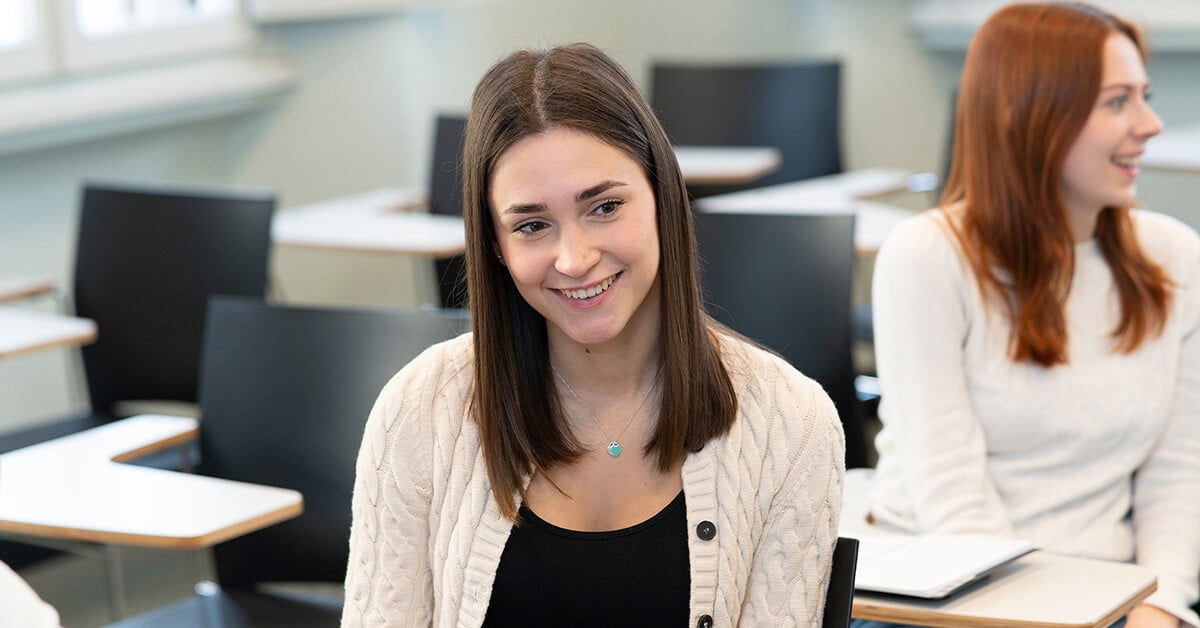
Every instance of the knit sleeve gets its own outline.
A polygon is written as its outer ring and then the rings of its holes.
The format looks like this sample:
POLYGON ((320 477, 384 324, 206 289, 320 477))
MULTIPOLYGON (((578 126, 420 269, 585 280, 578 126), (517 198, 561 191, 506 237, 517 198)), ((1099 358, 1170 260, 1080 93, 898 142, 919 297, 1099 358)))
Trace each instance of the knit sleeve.
POLYGON ((971 326, 987 324, 975 280, 950 239, 940 212, 928 212, 903 223, 884 244, 875 261, 872 294, 876 368, 882 390, 880 416, 888 442, 887 461, 882 446, 879 467, 900 475, 919 531, 981 533, 1011 536, 1015 534, 1009 515, 988 472, 985 435, 973 411, 968 390, 965 348, 971 326))
POLYGON ((759 490, 773 490, 760 539, 754 552, 744 604, 739 624, 746 626, 800 626, 817 628, 821 626, 841 508, 845 447, 841 424, 832 401, 819 385, 791 370, 770 394, 778 405, 777 420, 772 421, 766 441, 770 451, 759 490), (788 447, 779 447, 780 442, 790 443, 788 447))
POLYGON ((352 502, 352 520, 342 628, 432 625, 433 587, 429 559, 429 544, 432 483, 431 473, 432 429, 438 346, 432 347, 399 372, 382 390, 368 418, 358 458, 352 502))
POLYGON ((1200 490, 1200 240, 1188 229, 1189 236, 1182 244, 1186 254, 1173 265, 1183 270, 1174 276, 1177 282, 1175 311, 1183 330, 1175 394, 1167 429, 1148 459, 1135 473, 1133 515, 1136 538, 1136 561, 1153 568, 1158 572, 1158 591, 1147 600, 1148 604, 1160 607, 1194 626, 1200 625, 1200 618, 1188 607, 1198 601, 1197 580, 1200 573, 1200 490))

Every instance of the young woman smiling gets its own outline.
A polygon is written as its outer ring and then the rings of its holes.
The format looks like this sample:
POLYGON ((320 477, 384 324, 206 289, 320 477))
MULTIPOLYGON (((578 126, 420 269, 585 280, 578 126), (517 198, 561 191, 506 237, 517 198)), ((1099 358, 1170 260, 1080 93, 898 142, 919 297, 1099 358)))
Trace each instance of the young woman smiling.
POLYGON ((386 385, 368 421, 358 467, 344 625, 531 626, 689 625, 694 626, 780 625, 819 626, 838 527, 845 450, 839 419, 825 391, 779 358, 747 343, 711 321, 701 309, 690 208, 673 149, 653 113, 625 72, 601 50, 581 44, 512 54, 488 70, 475 90, 467 123, 463 166, 469 302, 474 333, 431 347, 386 385))
POLYGON ((1132 25, 1104 11, 1079 3, 1048 2, 1005 6, 980 27, 968 51, 959 94, 953 165, 941 206, 904 223, 879 251, 874 276, 875 350, 882 392, 879 458, 869 511, 878 525, 910 531, 973 532, 1022 537, 1049 551, 1146 565, 1158 572, 1158 591, 1126 617, 1126 627, 1196 625, 1197 578, 1200 568, 1200 243, 1195 231, 1166 216, 1134 209, 1139 155, 1163 126, 1147 102, 1150 92, 1141 37, 1132 25))

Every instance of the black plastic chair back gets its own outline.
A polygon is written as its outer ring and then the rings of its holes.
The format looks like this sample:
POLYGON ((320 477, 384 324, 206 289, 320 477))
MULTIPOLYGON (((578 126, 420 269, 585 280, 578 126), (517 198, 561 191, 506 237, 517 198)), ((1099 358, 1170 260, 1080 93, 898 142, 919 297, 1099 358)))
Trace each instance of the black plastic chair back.
MULTIPOLYGON (((652 69, 651 102, 673 143, 680 145, 753 146, 774 146, 780 150, 783 159, 778 170, 750 184, 756 187, 842 172, 840 133, 840 101, 841 63, 837 60, 753 65, 703 65, 656 63, 652 69)), ((696 197, 732 190, 737 187, 712 188, 688 186, 696 197)))
POLYGON ((210 295, 225 294, 263 297, 266 291, 271 218, 276 203, 273 193, 155 189, 86 184, 83 193, 74 276, 74 299, 76 314, 96 321, 99 332, 97 341, 81 350, 93 413, 112 416, 114 403, 125 400, 168 400, 195 403, 206 305, 210 295))
POLYGON ((225 590, 251 587, 260 582, 343 582, 347 560, 355 463, 366 419, 379 390, 399 369, 428 346, 463 332, 469 325, 464 311, 422 310, 401 311, 304 308, 273 306, 247 299, 216 298, 211 302, 204 353, 201 386, 201 473, 236 480, 292 488, 304 494, 305 509, 300 517, 213 547, 219 582, 225 590))
POLYGON ((838 537, 833 554, 831 572, 822 625, 823 628, 849 628, 851 621, 859 541, 852 538, 838 537))
MULTIPOLYGON (((463 199, 461 169, 463 143, 466 120, 464 116, 439 115, 436 120, 434 138, 433 160, 430 179, 430 212, 434 214, 463 216, 463 199)), ((465 259, 462 254, 434 261, 442 307, 449 308, 463 307, 466 303, 465 259)))
POLYGON ((847 468, 867 466, 866 445, 853 386, 854 373, 851 355, 851 293, 855 255, 853 239, 855 217, 851 214, 804 215, 791 214, 711 213, 697 211, 695 221, 707 309, 714 318, 781 355, 803 373, 820 383, 833 399, 845 428, 847 468))

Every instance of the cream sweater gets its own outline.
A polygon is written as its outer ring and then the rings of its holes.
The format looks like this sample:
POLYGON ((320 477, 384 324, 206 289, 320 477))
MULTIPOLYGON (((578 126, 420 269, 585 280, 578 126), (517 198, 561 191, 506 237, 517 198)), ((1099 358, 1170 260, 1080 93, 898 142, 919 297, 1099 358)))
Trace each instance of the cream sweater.
MULTIPOLYGON (((837 527, 843 479, 844 444, 839 420, 825 391, 774 356, 727 338, 723 354, 738 394, 739 410, 731 433, 687 457, 682 470, 687 512, 691 583, 689 626, 708 614, 717 626, 820 626, 837 527), (702 541, 694 531, 703 520, 715 524, 716 538, 702 541)), ((472 383, 472 342, 469 334, 432 347, 399 372, 383 390, 367 422, 357 468, 343 626, 480 626, 485 616, 497 567, 513 523, 499 516, 488 482, 476 426, 468 417, 465 406, 472 383)))
POLYGON ((932 210, 903 223, 886 242, 876 260, 873 293, 876 363, 882 389, 880 416, 885 426, 876 441, 879 456, 870 510, 883 523, 910 531, 979 532, 1027 538, 1044 549, 1067 554, 1144 564, 1158 571, 1158 592, 1147 601, 1195 625, 1198 617, 1187 607, 1196 601, 1200 558, 1200 237, 1178 221, 1155 213, 1133 212, 1137 235, 1145 251, 1178 283, 1166 331, 1128 355, 1110 351, 1119 308, 1110 270, 1094 241, 1078 245, 1066 315, 1069 329, 1068 364, 1047 368, 1008 359, 1009 325, 1002 308, 983 302, 972 272, 944 228, 945 214, 932 210))

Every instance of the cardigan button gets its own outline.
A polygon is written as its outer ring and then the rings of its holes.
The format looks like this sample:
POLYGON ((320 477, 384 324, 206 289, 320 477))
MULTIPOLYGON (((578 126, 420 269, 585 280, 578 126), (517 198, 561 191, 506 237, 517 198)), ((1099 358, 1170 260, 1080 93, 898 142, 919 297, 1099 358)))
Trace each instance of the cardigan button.
POLYGON ((701 540, 708 541, 714 539, 716 532, 716 526, 711 522, 706 520, 698 523, 696 530, 697 535, 701 540))
POLYGON ((709 615, 705 614, 705 615, 700 616, 696 624, 697 628, 712 628, 713 624, 713 618, 709 615))

